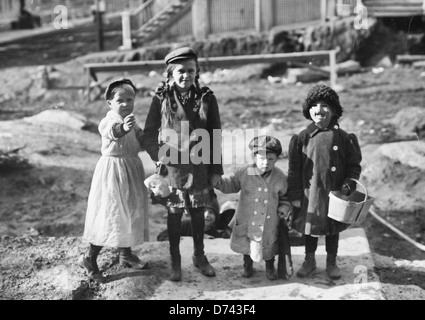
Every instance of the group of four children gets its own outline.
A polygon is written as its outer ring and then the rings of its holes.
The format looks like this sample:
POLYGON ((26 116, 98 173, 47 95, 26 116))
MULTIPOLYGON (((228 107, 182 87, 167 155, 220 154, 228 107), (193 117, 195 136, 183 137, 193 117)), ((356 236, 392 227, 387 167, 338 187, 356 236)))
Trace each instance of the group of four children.
POLYGON ((136 92, 134 84, 129 79, 121 79, 111 82, 104 93, 110 110, 98 125, 102 141, 100 158, 95 169, 89 195, 83 239, 89 243, 89 250, 79 260, 93 280, 103 283, 105 279, 97 264, 97 257, 103 246, 118 248, 121 265, 141 269, 147 268, 147 262, 141 260, 132 252, 149 239, 148 218, 148 193, 144 183, 144 167, 137 153, 146 150, 157 167, 157 172, 167 178, 169 193, 162 201, 167 209, 167 229, 171 262, 170 280, 179 282, 182 278, 180 244, 183 211, 189 213, 193 245, 193 264, 203 275, 211 277, 217 274, 204 253, 205 211, 216 199, 214 188, 224 193, 240 193, 238 206, 230 224, 231 232, 230 246, 232 250, 243 255, 243 277, 251 277, 254 271, 252 262, 265 261, 267 279, 277 279, 274 262, 283 244, 280 235, 283 226, 290 226, 305 236, 305 260, 296 275, 305 278, 316 268, 315 255, 319 236, 326 236, 326 271, 333 280, 342 277, 336 262, 338 249, 339 233, 350 226, 328 218, 329 192, 337 190, 348 196, 356 187, 351 178, 358 179, 361 171, 361 152, 356 136, 341 129, 338 122, 343 110, 336 92, 322 83, 311 88, 302 107, 303 114, 311 123, 291 139, 288 152, 289 163, 288 176, 274 164, 282 155, 282 145, 277 138, 266 135, 253 137, 249 144, 253 159, 252 163, 236 167, 230 175, 224 175, 221 160, 221 146, 215 146, 214 133, 222 128, 216 95, 209 89, 198 84, 200 69, 196 52, 191 47, 182 47, 172 51, 165 57, 166 79, 156 88, 143 130, 137 123, 133 114, 136 92), (209 137, 209 150, 197 149, 196 144, 207 137, 197 134, 201 128, 209 137), (205 161, 196 161, 186 155, 195 153, 205 161))

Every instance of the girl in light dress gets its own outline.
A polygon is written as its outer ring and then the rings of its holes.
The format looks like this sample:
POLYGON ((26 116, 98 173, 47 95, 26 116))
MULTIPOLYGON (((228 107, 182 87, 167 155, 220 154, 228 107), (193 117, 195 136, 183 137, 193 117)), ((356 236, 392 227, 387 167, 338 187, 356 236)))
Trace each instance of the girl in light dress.
POLYGON ((145 175, 143 163, 137 154, 142 150, 142 129, 137 125, 133 112, 136 93, 136 86, 128 79, 120 79, 109 83, 105 93, 105 99, 111 109, 101 121, 98 128, 102 139, 101 156, 97 164, 93 176, 88 201, 83 239, 89 243, 89 249, 87 253, 80 257, 80 264, 87 270, 89 277, 98 282, 103 282, 104 278, 97 265, 97 257, 103 246, 118 248, 120 265, 141 269, 147 268, 147 263, 142 261, 132 253, 132 249, 139 249, 144 242, 149 240, 148 219, 148 201, 147 190, 144 184, 145 175))

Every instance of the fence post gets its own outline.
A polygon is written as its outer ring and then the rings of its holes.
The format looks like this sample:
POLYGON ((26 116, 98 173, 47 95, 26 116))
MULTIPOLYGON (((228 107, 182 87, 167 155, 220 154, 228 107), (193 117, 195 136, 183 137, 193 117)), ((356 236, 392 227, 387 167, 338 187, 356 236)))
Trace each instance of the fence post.
POLYGON ((209 6, 209 0, 194 0, 192 4, 192 32, 195 39, 203 39, 207 38, 207 37, 210 32, 209 6))
POLYGON ((271 29, 274 25, 275 20, 274 22, 273 0, 259 0, 257 5, 257 1, 256 3, 256 8, 259 7, 259 30, 262 31, 267 31, 271 29))
POLYGON ((122 19, 122 29, 123 45, 118 49, 123 50, 130 50, 132 47, 131 31, 130 20, 130 14, 128 11, 124 11, 121 13, 122 19))
POLYGON ((336 86, 337 77, 336 64, 336 50, 330 50, 329 53, 329 58, 330 82, 330 86, 333 88, 337 87, 336 86))
POLYGON ((320 4, 321 16, 321 21, 322 23, 326 22, 327 14, 327 0, 321 0, 320 4))
POLYGON ((262 30, 262 25, 261 27, 262 22, 262 18, 261 17, 262 13, 261 6, 261 0, 254 0, 255 2, 255 29, 257 32, 261 32, 262 30))
POLYGON ((327 18, 331 19, 335 17, 336 11, 336 0, 328 0, 327 5, 327 18))

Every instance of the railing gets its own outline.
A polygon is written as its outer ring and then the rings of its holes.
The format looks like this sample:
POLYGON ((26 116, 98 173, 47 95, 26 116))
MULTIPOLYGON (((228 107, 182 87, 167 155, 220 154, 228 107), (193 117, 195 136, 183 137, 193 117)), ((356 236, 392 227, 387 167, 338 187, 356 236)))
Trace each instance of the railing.
MULTIPOLYGON (((285 61, 311 61, 312 58, 327 59, 329 62, 329 71, 319 69, 329 75, 330 83, 331 87, 335 88, 337 81, 336 54, 339 50, 339 48, 332 50, 328 50, 301 52, 266 54, 230 56, 210 57, 202 57, 198 59, 201 68, 204 69, 230 67, 255 63, 279 63, 285 61)), ((116 62, 108 63, 89 63, 84 65, 88 80, 86 93, 88 101, 90 98, 90 93, 92 88, 102 85, 98 80, 97 73, 104 72, 117 72, 122 73, 126 71, 133 72, 146 72, 164 67, 164 60, 150 60, 148 61, 116 62)), ((307 67, 318 70, 318 68, 305 63, 307 67)))
POLYGON ((425 15, 425 0, 398 0, 400 1, 392 0, 363 0, 363 2, 371 16, 382 17, 398 17, 420 15, 425 15))
POLYGON ((130 17, 131 29, 133 30, 137 30, 153 17, 153 14, 156 0, 149 0, 146 2, 141 6, 132 12, 131 11, 130 17))
POLYGON ((161 1, 155 0, 149 0, 141 6, 132 12, 130 16, 131 24, 131 30, 139 30, 143 26, 154 20, 168 10, 173 4, 178 2, 178 0, 165 0, 161 1))

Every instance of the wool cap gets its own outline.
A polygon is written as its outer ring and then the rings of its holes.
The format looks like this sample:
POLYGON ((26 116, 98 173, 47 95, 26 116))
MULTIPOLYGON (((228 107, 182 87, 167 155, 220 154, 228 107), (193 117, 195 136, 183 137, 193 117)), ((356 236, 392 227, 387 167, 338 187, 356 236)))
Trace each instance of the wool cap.
POLYGON ((277 138, 270 136, 264 135, 262 136, 257 136, 252 139, 249 144, 249 148, 250 148, 253 154, 255 154, 261 151, 269 152, 274 153, 279 157, 282 152, 282 147, 280 142, 277 138))
POLYGON ((328 86, 324 84, 317 84, 312 87, 309 91, 305 100, 302 107, 304 118, 311 120, 309 111, 312 106, 316 104, 320 101, 324 101, 331 106, 334 113, 334 118, 339 119, 343 112, 343 108, 340 103, 339 97, 335 90, 328 86))
POLYGON ((136 93, 137 90, 136 87, 132 82, 132 81, 126 78, 121 78, 119 79, 113 80, 113 81, 109 83, 105 91, 104 98, 105 96, 105 100, 110 100, 111 98, 111 93, 113 89, 121 85, 126 84, 130 85, 136 93))
POLYGON ((164 59, 167 65, 172 62, 177 60, 184 59, 192 59, 197 60, 198 56, 194 49, 190 47, 180 47, 168 53, 164 59))

